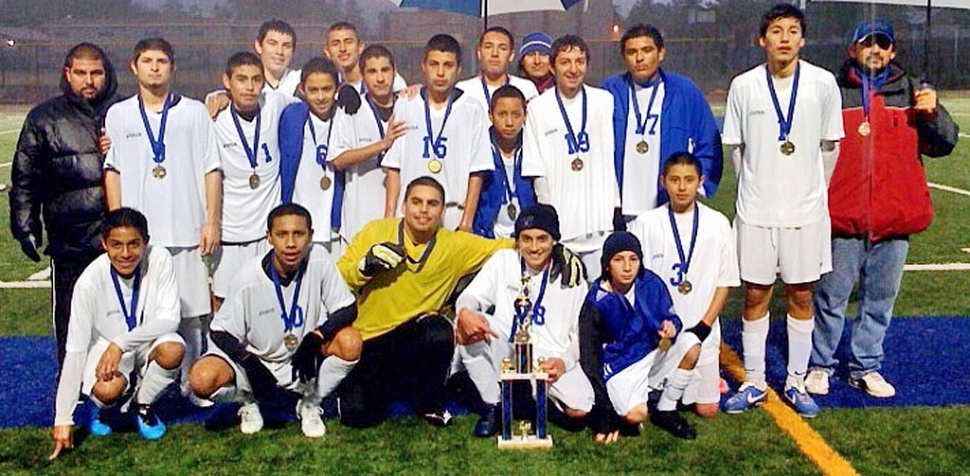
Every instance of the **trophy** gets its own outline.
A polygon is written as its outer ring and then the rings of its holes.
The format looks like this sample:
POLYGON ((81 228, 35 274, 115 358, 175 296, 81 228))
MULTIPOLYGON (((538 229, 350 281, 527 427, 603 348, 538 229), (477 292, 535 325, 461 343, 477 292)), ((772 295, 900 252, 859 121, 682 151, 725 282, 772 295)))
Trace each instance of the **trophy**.
POLYGON ((547 398, 548 376, 541 368, 543 359, 539 359, 535 366, 533 362, 533 347, 529 333, 532 322, 532 303, 529 298, 528 285, 529 277, 523 272, 521 291, 515 302, 516 314, 516 330, 513 336, 513 358, 503 358, 500 381, 502 397, 502 431, 497 439, 498 449, 525 449, 550 448, 554 445, 552 438, 547 432, 547 398), (528 382, 534 386, 536 402, 535 427, 534 434, 530 419, 520 420, 516 429, 512 426, 516 419, 513 413, 513 386, 516 381, 528 382))

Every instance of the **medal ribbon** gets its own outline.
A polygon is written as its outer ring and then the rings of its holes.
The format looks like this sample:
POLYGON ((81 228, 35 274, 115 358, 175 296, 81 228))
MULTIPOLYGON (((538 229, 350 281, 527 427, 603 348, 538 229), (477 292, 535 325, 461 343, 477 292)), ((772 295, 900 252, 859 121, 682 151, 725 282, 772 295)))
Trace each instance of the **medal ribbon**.
MULTIPOLYGON (((555 96, 568 133, 568 137, 577 145, 577 156, 579 151, 579 141, 577 135, 575 134, 557 87, 555 91, 555 96)), ((582 101, 582 114, 580 135, 584 135, 586 130, 587 118, 587 97, 585 91, 585 86, 581 87, 582 101)))
POLYGON ((870 95, 873 89, 878 90, 885 82, 888 78, 889 69, 886 68, 876 75, 870 76, 867 69, 856 69, 860 77, 862 89, 862 104, 864 115, 867 122, 869 117, 870 105, 871 100, 870 95))
POLYGON ((435 234, 426 246, 425 250, 419 258, 418 260, 412 259, 407 251, 405 244, 404 229, 404 221, 403 219, 399 222, 398 229, 398 243, 405 251, 405 259, 412 264, 422 264, 429 256, 436 244, 437 234, 435 234))
MULTIPOLYGON (((642 116, 639 108, 639 104, 635 87, 631 77, 629 84, 636 120, 636 133, 642 136, 646 129, 647 122, 652 117, 651 112, 661 83, 663 78, 661 73, 657 75, 659 76, 642 87, 652 86, 652 90, 646 112, 646 117, 642 116)), ((655 132, 656 121, 651 128, 649 134, 654 136, 655 132)))
MULTIPOLYGON (((374 116, 381 140, 385 139, 385 132, 383 122, 378 112, 377 106, 369 95, 364 95, 365 99, 369 106, 374 116)), ((378 161, 378 165, 381 165, 386 151, 380 153, 377 157, 378 161)))
MULTIPOLYGON (((491 94, 489 91, 486 79, 484 73, 480 75, 481 82, 486 100, 486 104, 489 109, 491 109, 491 94)), ((506 73, 505 85, 510 85, 510 78, 506 73)))
POLYGON ((156 140, 149 122, 142 97, 138 94, 138 102, 140 114, 153 152, 153 159, 155 163, 159 165, 163 163, 165 159, 165 149, 164 138, 166 127, 168 114, 172 100, 171 95, 167 96, 162 109, 158 138, 156 140))
POLYGON ((296 285, 293 296, 293 300, 288 313, 282 290, 282 286, 275 265, 271 262, 269 267, 270 269, 270 276, 273 281, 276 293, 281 310, 281 318, 283 321, 285 332, 291 332, 292 329, 302 327, 304 323, 304 317, 298 305, 298 302, 305 270, 302 266, 297 272, 296 281, 296 285))
POLYGON ((322 153, 321 151, 321 147, 318 142, 315 129, 312 118, 308 116, 307 121, 316 151, 316 163, 321 166, 325 177, 327 176, 327 172, 326 163, 329 152, 329 142, 331 135, 334 121, 332 113, 328 122, 327 141, 323 146, 322 153))
POLYGON ((681 266, 682 277, 687 275, 694 251, 698 233, 699 223, 699 211, 695 203, 693 216, 692 233, 689 251, 685 260, 685 255, 683 246, 676 221, 674 211, 668 205, 668 212, 670 223, 672 228, 681 266))
POLYGON ((438 149, 440 145, 441 136, 451 112, 453 103, 457 95, 454 89, 448 99, 445 113, 437 137, 432 134, 432 128, 430 106, 426 87, 421 89, 421 95, 424 100, 424 104, 427 134, 432 143, 432 152, 439 160, 444 159, 444 155, 438 155, 438 149))
POLYGON ((261 111, 258 111, 256 115, 256 119, 254 139, 254 147, 250 147, 240 123, 238 115, 234 108, 230 107, 231 116, 250 164, 254 171, 257 167, 257 153, 260 143, 261 115, 261 111))
POLYGON ((778 97, 775 89, 770 71, 766 64, 765 68, 768 86, 780 127, 779 141, 787 141, 792 125, 799 83, 800 73, 800 62, 796 67, 792 87, 791 97, 789 103, 787 120, 782 111, 778 97))
MULTIPOLYGON (((542 304, 548 280, 549 266, 547 266, 542 275, 540 289, 537 298, 532 304, 531 308, 532 312, 532 323, 539 326, 544 325, 545 319, 545 308, 542 304)), ((524 321, 525 317, 517 306, 516 311, 517 318, 513 320, 513 324, 509 336, 509 342, 513 342, 515 334, 517 330, 519 321, 524 321)), ((526 273, 526 267, 524 259, 520 259, 520 268, 523 275, 526 273)), ((525 294, 528 296, 528 289, 525 294)))
MULTIPOLYGON (((505 191, 502 204, 507 204, 512 202, 512 198, 516 196, 516 192, 513 188, 514 180, 514 173, 512 178, 508 177, 500 149, 497 144, 497 140, 493 129, 491 134, 493 161, 495 168, 502 180, 505 191)), ((521 142, 517 146, 513 156, 513 172, 521 169, 522 153, 521 142)))
POLYGON ((140 270, 140 266, 136 267, 133 280, 131 303, 130 304, 130 314, 125 302, 118 275, 112 265, 110 272, 116 294, 118 300, 129 331, 131 331, 137 324, 136 315, 140 292, 140 287, 142 278, 140 270))

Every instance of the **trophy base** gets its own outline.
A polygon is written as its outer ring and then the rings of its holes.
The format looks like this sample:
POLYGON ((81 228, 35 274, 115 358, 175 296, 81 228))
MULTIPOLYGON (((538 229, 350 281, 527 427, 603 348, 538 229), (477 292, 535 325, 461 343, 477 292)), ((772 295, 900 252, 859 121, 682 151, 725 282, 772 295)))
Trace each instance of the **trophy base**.
POLYGON ((501 435, 497 437, 497 445, 499 449, 549 449, 553 448, 553 440, 551 435, 541 439, 534 435, 523 436, 519 435, 507 440, 503 439, 501 435))

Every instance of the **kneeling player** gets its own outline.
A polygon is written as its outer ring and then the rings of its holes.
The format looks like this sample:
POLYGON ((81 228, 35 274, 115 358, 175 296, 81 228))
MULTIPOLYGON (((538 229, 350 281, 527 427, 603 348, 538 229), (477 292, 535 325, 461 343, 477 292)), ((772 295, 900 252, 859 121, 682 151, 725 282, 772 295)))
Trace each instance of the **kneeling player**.
POLYGON ((663 282, 656 274, 642 267, 643 254, 639 240, 630 232, 618 232, 609 236, 605 243, 602 258, 602 274, 589 292, 580 317, 582 365, 596 392, 596 402, 589 423, 598 442, 611 443, 617 440, 621 424, 637 425, 649 418, 654 424, 680 438, 695 439, 697 433, 677 411, 677 404, 691 380, 701 347, 696 328, 681 332, 682 322, 673 311, 673 303, 663 282), (649 392, 663 389, 655 408, 648 408, 649 392))
POLYGON ((197 396, 219 402, 235 400, 242 402, 240 431, 248 435, 262 430, 263 420, 258 404, 271 398, 278 387, 303 394, 295 409, 304 434, 312 438, 324 436, 326 428, 321 418, 320 400, 337 387, 359 358, 361 346, 360 334, 350 326, 356 317, 355 299, 324 248, 313 244, 312 222, 308 211, 297 203, 276 206, 269 216, 267 238, 273 249, 264 256, 247 262, 233 280, 226 300, 212 322, 210 340, 215 346, 191 368, 190 385, 197 396))
POLYGON ((697 201, 698 192, 705 180, 699 163, 691 153, 681 152, 673 155, 664 163, 660 182, 670 198, 668 203, 642 215, 627 225, 628 230, 641 240, 646 261, 643 265, 660 276, 673 300, 675 311, 685 327, 697 326, 696 334, 702 341, 702 348, 693 379, 684 394, 683 403, 693 404, 696 414, 706 417, 716 416, 720 399, 719 348, 721 337, 719 315, 727 300, 730 288, 740 286, 740 281, 734 236, 727 218, 719 212, 697 201))
POLYGON ((516 300, 523 290, 523 281, 527 279, 526 289, 532 305, 530 331, 535 356, 544 360, 539 367, 550 376, 549 395, 567 416, 578 419, 586 416, 593 404, 593 390, 578 365, 579 353, 578 319, 587 291, 586 282, 570 288, 565 281, 550 279, 553 251, 560 237, 558 216, 554 208, 548 205, 536 205, 526 209, 515 222, 516 250, 507 249, 496 251, 457 300, 458 315, 456 329, 460 355, 486 406, 475 428, 476 436, 485 437, 494 436, 498 430, 497 420, 500 397, 499 381, 503 358, 513 356, 512 344, 518 323, 516 300))
POLYGON ((73 448, 73 412, 78 400, 78 388, 100 408, 92 418, 90 430, 93 435, 106 436, 113 431, 100 409, 119 403, 129 386, 128 376, 137 369, 140 383, 135 390, 136 422, 141 437, 154 440, 164 436, 166 428, 149 407, 164 389, 175 380, 185 349, 183 339, 176 333, 180 320, 180 303, 171 257, 165 248, 148 248, 148 222, 141 213, 128 207, 108 212, 104 222, 101 243, 106 252, 85 269, 75 285, 66 348, 67 352, 56 395, 56 410, 53 434, 55 446, 50 459, 56 458, 62 450, 73 448))

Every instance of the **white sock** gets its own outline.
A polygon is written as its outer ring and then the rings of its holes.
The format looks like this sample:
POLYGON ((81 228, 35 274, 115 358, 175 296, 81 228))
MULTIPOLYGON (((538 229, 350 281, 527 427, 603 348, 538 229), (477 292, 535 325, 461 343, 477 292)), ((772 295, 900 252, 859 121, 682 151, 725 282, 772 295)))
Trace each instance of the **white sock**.
POLYGON ((743 356, 746 375, 745 382, 753 384, 760 389, 766 388, 766 382, 765 373, 766 369, 765 356, 766 342, 769 331, 769 320, 770 312, 761 318, 754 320, 743 320, 742 335, 743 356))
POLYGON ((202 333, 202 316, 196 316, 194 317, 183 317, 179 322, 178 332, 182 337, 185 343, 185 351, 183 359, 180 366, 181 372, 180 384, 185 395, 190 391, 188 384, 189 373, 191 365, 201 356, 203 336, 202 333))
POLYGON ((322 398, 328 395, 338 386, 359 360, 349 361, 344 360, 336 356, 329 356, 323 362, 320 367, 317 379, 316 393, 322 398))
POLYGON ((179 371, 179 368, 169 369, 162 368, 156 361, 151 361, 148 365, 139 385, 136 395, 136 402, 140 404, 149 404, 153 403, 164 389, 175 381, 175 378, 179 371))
POLYGON ((661 398, 657 405, 657 411, 671 411, 676 410, 678 401, 682 398, 684 391, 691 381, 694 375, 694 370, 677 368, 667 383, 662 393, 661 398))
POLYGON ((207 399, 213 402, 222 403, 232 402, 232 401, 236 400, 237 394, 237 386, 230 384, 220 388, 211 394, 207 399))
POLYGON ((787 329, 789 350, 787 370, 788 374, 786 381, 786 387, 794 386, 798 388, 803 388, 805 378, 812 349, 812 335, 814 327, 814 319, 802 320, 796 319, 789 314, 787 317, 787 329))

